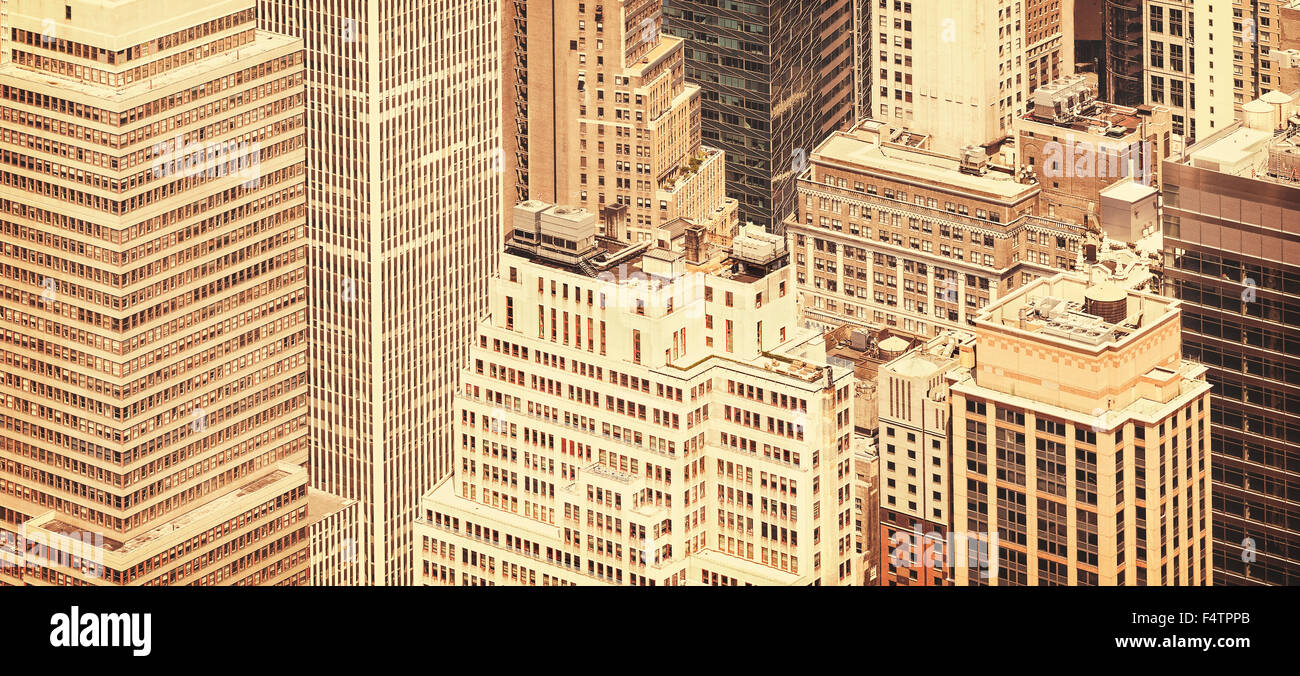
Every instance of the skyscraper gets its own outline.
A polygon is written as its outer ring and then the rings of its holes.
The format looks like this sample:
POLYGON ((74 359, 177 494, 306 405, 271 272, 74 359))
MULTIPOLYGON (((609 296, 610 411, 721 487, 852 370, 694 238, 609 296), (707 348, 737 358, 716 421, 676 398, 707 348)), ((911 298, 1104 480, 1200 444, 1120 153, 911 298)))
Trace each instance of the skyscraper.
POLYGON ((869 54, 860 65, 862 32, 870 11, 868 0, 838 0, 822 3, 788 0, 722 3, 693 0, 664 0, 665 30, 686 40, 686 79, 701 86, 703 141, 727 152, 727 194, 738 201, 739 219, 781 233, 784 218, 794 210, 796 195, 795 181, 813 147, 830 132, 853 125, 860 98, 870 99, 863 77, 869 54))
POLYGON ((420 583, 443 585, 699 584, 766 585, 850 584, 860 579, 854 519, 853 368, 828 364, 824 337, 797 324, 793 280, 784 239, 753 226, 736 238, 731 251, 714 256, 697 246, 698 236, 663 248, 598 237, 595 213, 529 200, 514 209, 514 233, 492 286, 490 315, 483 321, 456 399, 457 463, 453 474, 425 497, 419 524, 420 583))
POLYGON ((945 0, 883 0, 873 10, 877 56, 869 64, 873 69, 873 117, 898 129, 929 136, 929 149, 951 154, 972 143, 994 152, 1012 133, 1012 119, 1032 106, 1031 94, 1041 85, 1074 73, 1073 14, 1069 4, 1053 0, 1032 0, 1010 3, 999 0, 970 0, 956 3, 945 0))
POLYGON ((1213 522, 1215 584, 1300 585, 1300 511, 1296 500, 1300 484, 1300 336, 1300 264, 1300 141, 1299 92, 1288 96, 1276 92, 1246 106, 1246 118, 1190 147, 1185 155, 1165 161, 1164 227, 1167 292, 1183 302, 1183 351, 1186 357, 1206 363, 1213 388, 1213 522))
POLYGON ((957 585, 1210 585, 1210 388, 1204 366, 1181 359, 1179 301, 1065 273, 1037 280, 991 307, 976 320, 974 342, 961 346, 961 368, 949 371, 952 451, 952 526, 963 534, 949 560, 957 585), (968 543, 988 535, 987 565, 972 565, 968 543))
POLYGON ((509 131, 505 158, 516 198, 557 202, 586 208, 599 216, 602 233, 627 242, 666 241, 688 220, 725 241, 735 229, 736 203, 725 195, 724 152, 701 145, 700 89, 685 78, 685 41, 662 34, 660 0, 515 0, 506 9, 514 31, 513 48, 507 56, 503 88, 509 131))
POLYGON ((1104 19, 1103 24, 1105 57, 1099 79, 1100 92, 1103 99, 1124 106, 1154 105, 1169 106, 1172 116, 1172 131, 1177 149, 1203 135, 1213 133, 1233 121, 1233 60, 1227 56, 1241 41, 1241 31, 1231 28, 1233 14, 1241 12, 1228 3, 1205 0, 1103 0, 1104 19))
POLYGON ((1297 68, 1292 58, 1279 52, 1286 49, 1283 39, 1296 40, 1300 35, 1283 35, 1285 12, 1296 12, 1300 5, 1293 0, 1256 0, 1252 2, 1237 2, 1232 5, 1233 39, 1233 103, 1238 112, 1245 103, 1260 97, 1273 90, 1283 90, 1283 72, 1297 68))
POLYGON ((412 581, 411 526, 420 495, 449 470, 452 397, 458 369, 463 365, 475 321, 485 306, 487 279, 495 269, 501 227, 500 2, 496 0, 453 0, 437 4, 382 0, 348 3, 261 0, 263 26, 305 39, 307 55, 309 210, 311 316, 312 486, 358 503, 362 537, 356 555, 365 569, 361 584, 400 584, 412 581))
POLYGON ((0 230, 3 234, 0 429, 0 582, 39 585, 302 584, 308 576, 307 499, 308 412, 304 57, 300 41, 258 30, 254 0, 10 0, 8 56, 0 67, 0 158, 0 230))
POLYGON ((1121 105, 1136 106, 1144 102, 1143 90, 1144 72, 1144 20, 1147 0, 1101 0, 1103 35, 1102 71, 1099 85, 1102 97, 1108 101, 1121 105))

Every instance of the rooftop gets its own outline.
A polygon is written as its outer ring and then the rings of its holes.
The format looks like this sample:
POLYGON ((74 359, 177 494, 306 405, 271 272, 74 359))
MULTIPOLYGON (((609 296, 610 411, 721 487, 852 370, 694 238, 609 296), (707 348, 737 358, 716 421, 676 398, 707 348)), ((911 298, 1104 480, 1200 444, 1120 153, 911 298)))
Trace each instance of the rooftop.
POLYGON ((341 511, 357 503, 356 500, 345 498, 314 488, 308 490, 308 523, 314 523, 341 511))
POLYGON ((990 307, 976 321, 978 325, 995 325, 1069 347, 1097 351, 1108 345, 1126 342, 1128 338, 1140 334, 1170 314, 1177 311, 1178 301, 1148 293, 1131 290, 1110 280, 1095 283, 1063 272, 1051 278, 1042 278, 990 307))
POLYGON ((957 363, 960 345, 971 340, 973 336, 966 331, 946 331, 883 365, 888 370, 902 376, 911 377, 932 377, 952 367, 957 363))
POLYGON ((596 215, 584 209, 531 200, 516 205, 513 211, 513 229, 505 244, 507 252, 551 268, 615 283, 633 281, 659 287, 686 273, 700 273, 749 284, 784 266, 789 257, 784 237, 766 233, 760 226, 746 226, 733 240, 729 250, 712 251, 703 228, 693 228, 684 220, 679 227, 667 228, 666 233, 672 238, 666 250, 649 241, 632 243, 596 234, 596 215), (700 264, 692 264, 690 255, 683 255, 682 249, 689 251, 692 246, 699 247, 700 264), (693 229, 704 235, 693 242, 693 229))
POLYGON ((1096 91, 1084 75, 1074 75, 1043 85, 1033 93, 1034 108, 1020 118, 1026 122, 1037 123, 1072 132, 1095 135, 1105 135, 1117 140, 1127 137, 1140 129, 1144 118, 1156 109, 1150 106, 1133 108, 1096 99, 1096 91))
POLYGON ((1129 180, 1120 180, 1108 187, 1101 190, 1100 194, 1104 197, 1108 197, 1128 202, 1135 202, 1158 194, 1158 189, 1154 186, 1137 181, 1129 180))
POLYGON ((1170 158, 1182 163, 1228 175, 1243 177, 1300 187, 1300 91, 1288 95, 1277 91, 1273 91, 1243 106, 1242 118, 1215 134, 1185 150, 1182 158, 1170 158))
POLYGON ((1109 282, 1128 289, 1141 290, 1158 278, 1158 273, 1162 266, 1161 256, 1162 236, 1158 231, 1131 245, 1114 239, 1103 238, 1097 246, 1096 261, 1091 263, 1087 259, 1080 270, 1091 284, 1109 282))
POLYGON ((847 323, 824 334, 827 358, 830 363, 852 368, 859 380, 874 380, 880 365, 923 343, 923 338, 887 327, 866 329, 847 323))
POLYGON ((1213 136, 1203 142, 1192 146, 1187 152, 1188 163, 1197 166, 1211 168, 1226 173, 1240 175, 1254 170, 1256 164, 1247 160, 1266 156, 1267 150, 1275 137, 1272 132, 1241 126, 1230 127, 1227 134, 1213 136))
MULTIPOLYGON (((287 479, 298 478, 305 482, 306 470, 300 467, 281 462, 270 472, 178 515, 159 522, 154 527, 123 542, 104 538, 102 544, 103 551, 128 554, 178 531, 194 526, 205 527, 211 521, 231 514, 234 508, 247 496, 287 479)), ((53 516, 55 512, 47 512, 48 517, 37 517, 29 521, 30 525, 50 532, 73 537, 86 529, 53 516)))
POLYGON ((880 141, 878 134, 862 125, 849 131, 835 131, 813 152, 813 159, 841 164, 870 172, 892 174, 908 180, 918 180, 985 195, 1008 202, 1017 202, 1039 192, 1039 185, 1019 182, 1011 168, 988 166, 982 174, 963 171, 962 158, 880 141))
POLYGON ((1118 407, 1106 408, 1099 407, 1089 411, 1078 411, 1056 404, 1014 393, 995 390, 979 385, 969 367, 958 367, 946 372, 952 390, 994 399, 1014 407, 1030 409, 1104 432, 1110 432, 1129 420, 1138 420, 1148 424, 1153 424, 1185 405, 1193 398, 1199 396, 1211 386, 1204 379, 1205 366, 1186 360, 1178 360, 1176 370, 1155 367, 1145 374, 1144 378, 1162 382, 1177 378, 1177 388, 1170 400, 1162 403, 1148 397, 1138 396, 1118 407))
POLYGON ((704 146, 700 146, 696 153, 686 159, 684 164, 671 168, 664 176, 660 177, 659 189, 670 193, 679 190, 689 183, 699 172, 704 165, 722 161, 723 156, 722 151, 704 146))

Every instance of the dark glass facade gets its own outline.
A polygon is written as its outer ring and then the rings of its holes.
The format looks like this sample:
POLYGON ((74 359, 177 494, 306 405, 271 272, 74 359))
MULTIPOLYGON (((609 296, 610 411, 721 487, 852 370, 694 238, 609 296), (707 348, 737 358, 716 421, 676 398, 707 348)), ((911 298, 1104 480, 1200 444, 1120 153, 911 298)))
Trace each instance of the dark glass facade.
POLYGON ((1127 106, 1137 106, 1144 103, 1143 1, 1139 0, 1103 0, 1103 24, 1105 49, 1104 64, 1099 93, 1104 100, 1127 106))
POLYGON ((737 198, 740 223, 753 222, 777 233, 782 230, 782 219, 795 210, 795 174, 805 166, 813 148, 832 131, 851 126, 856 105, 870 105, 859 100, 865 87, 855 87, 855 38, 866 24, 867 0, 832 0, 816 3, 805 0, 664 0, 665 31, 688 40, 686 78, 702 89, 702 137, 705 145, 726 151, 728 197, 737 198))
POLYGON ((1209 366, 1207 379, 1212 385, 1212 471, 1214 584, 1300 585, 1300 270, 1294 253, 1300 249, 1300 184, 1227 175, 1211 170, 1166 161, 1164 217, 1166 292, 1183 300, 1183 356, 1209 366))

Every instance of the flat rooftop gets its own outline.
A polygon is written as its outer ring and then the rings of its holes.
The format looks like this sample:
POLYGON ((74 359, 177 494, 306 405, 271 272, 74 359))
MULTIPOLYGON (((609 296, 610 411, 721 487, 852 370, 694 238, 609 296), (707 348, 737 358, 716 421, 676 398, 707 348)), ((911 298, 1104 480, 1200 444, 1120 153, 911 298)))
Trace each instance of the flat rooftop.
POLYGON ((1221 136, 1214 136, 1202 143, 1193 146, 1187 151, 1188 162, 1194 166, 1209 168, 1225 173, 1236 175, 1248 174, 1258 163, 1267 159, 1267 153, 1274 137, 1273 133, 1241 126, 1221 136))
MULTIPOLYGON (((787 266, 789 253, 783 238, 763 232, 748 232, 744 229, 734 238, 730 250, 709 244, 707 231, 701 235, 702 262, 691 263, 682 250, 658 248, 653 241, 626 242, 594 232, 595 223, 590 212, 563 207, 566 218, 577 224, 589 223, 594 230, 585 236, 578 232, 583 242, 589 237, 593 243, 592 249, 562 259, 548 253, 544 241, 540 246, 530 243, 527 238, 516 237, 513 229, 505 242, 506 252, 542 266, 615 284, 633 282, 660 288, 677 280, 660 275, 680 260, 685 273, 698 273, 749 284, 787 266)), ((516 206, 515 210, 536 213, 549 210, 552 205, 536 201, 526 201, 516 206)), ((683 238, 688 234, 690 222, 679 219, 681 225, 673 224, 683 238)), ((684 249, 691 245, 685 239, 674 238, 672 243, 684 249)))
MULTIPOLYGON (((297 467, 290 468, 283 462, 276 469, 245 484, 232 488, 225 493, 176 516, 162 520, 154 527, 124 542, 103 538, 104 551, 127 554, 175 532, 222 515, 235 516, 232 510, 244 497, 297 474, 305 479, 307 470, 297 467)), ((31 521, 32 525, 54 533, 72 536, 86 529, 54 517, 44 522, 38 517, 31 521)))
POLYGON ((976 319, 977 325, 994 325, 1043 340, 1078 349, 1097 351, 1107 346, 1125 342, 1131 337, 1142 334, 1169 314, 1177 311, 1178 301, 1153 294, 1134 291, 1109 280, 1094 284, 1075 275, 1063 273, 1050 278, 1036 280, 1022 290, 992 305, 976 319))
POLYGON ((891 174, 905 180, 920 180, 935 184, 990 196, 1008 202, 1016 202, 1038 192, 1040 188, 1036 183, 1019 183, 1009 169, 991 166, 983 176, 962 172, 960 159, 928 151, 880 142, 876 136, 863 129, 835 132, 814 151, 813 158, 859 168, 871 173, 891 174))
POLYGON ((1226 175, 1248 178, 1300 188, 1300 90, 1289 95, 1275 90, 1243 106, 1243 118, 1185 150, 1182 156, 1174 159, 1180 163, 1226 175))
POLYGON ((955 366, 958 362, 960 346, 974 338, 973 334, 966 331, 947 330, 886 363, 882 367, 906 377, 932 377, 955 366))
POLYGON ((1158 367, 1150 370, 1146 375, 1162 381, 1175 378, 1179 379, 1178 394, 1168 402, 1162 403, 1146 397, 1137 397, 1126 405, 1115 409, 1098 411, 1078 411, 1017 394, 994 390, 979 384, 969 368, 957 367, 949 371, 947 376, 954 391, 992 398, 1010 405, 1035 411, 1073 422, 1077 425, 1096 428, 1108 432, 1129 420, 1139 420, 1151 425, 1185 405, 1194 397, 1201 395, 1210 385, 1204 380, 1205 366, 1186 360, 1179 360, 1176 371, 1158 367))
POLYGON ((1135 202, 1152 196, 1158 193, 1158 189, 1154 186, 1131 180, 1121 180, 1100 191, 1100 195, 1128 202, 1135 202))
POLYGON ((339 496, 316 489, 308 489, 308 523, 315 523, 327 517, 344 510, 357 503, 355 500, 339 496))
POLYGON ((1021 119, 1025 121, 1051 127, 1062 131, 1094 135, 1105 135, 1117 142, 1127 138, 1139 130, 1143 119, 1138 113, 1137 109, 1098 100, 1089 105, 1080 115, 1071 116, 1061 122, 1041 117, 1032 112, 1022 115, 1021 119), (1114 134, 1107 134, 1107 130, 1119 130, 1114 134))

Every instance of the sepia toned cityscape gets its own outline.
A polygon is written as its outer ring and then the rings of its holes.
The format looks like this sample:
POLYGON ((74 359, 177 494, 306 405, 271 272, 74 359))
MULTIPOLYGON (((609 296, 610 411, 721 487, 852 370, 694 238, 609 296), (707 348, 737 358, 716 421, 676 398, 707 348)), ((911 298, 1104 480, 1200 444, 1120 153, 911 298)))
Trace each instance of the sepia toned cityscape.
POLYGON ((0 0, 0 586, 1300 586, 1300 0, 0 0))

